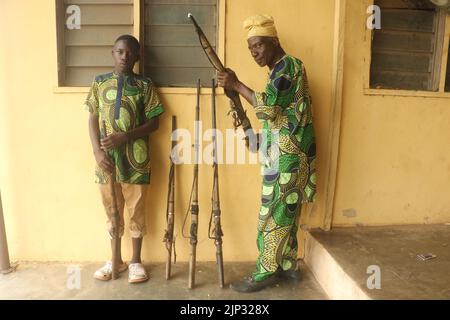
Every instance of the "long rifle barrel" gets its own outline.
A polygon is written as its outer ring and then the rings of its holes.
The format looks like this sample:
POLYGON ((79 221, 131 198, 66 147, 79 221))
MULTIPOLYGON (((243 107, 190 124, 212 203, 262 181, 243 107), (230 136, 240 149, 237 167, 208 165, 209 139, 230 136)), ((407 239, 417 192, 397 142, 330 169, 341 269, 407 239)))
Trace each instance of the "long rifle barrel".
MULTIPOLYGON (((118 265, 119 263, 120 249, 119 222, 120 220, 115 189, 115 170, 108 176, 108 182, 111 201, 112 211, 111 217, 112 231, 111 238, 112 236, 112 279, 115 280, 118 278, 118 265)), ((102 124, 103 137, 107 137, 107 133, 106 124, 103 119, 102 124)))
POLYGON ((197 242, 198 218, 199 211, 198 198, 198 175, 199 149, 199 131, 200 109, 200 79, 198 79, 197 86, 197 100, 195 116, 195 139, 194 146, 195 150, 194 177, 193 191, 192 195, 191 214, 190 242, 190 250, 189 273, 189 279, 188 286, 191 290, 195 285, 196 250, 197 242))
POLYGON ((208 232, 210 238, 215 240, 216 252, 216 261, 218 269, 218 273, 219 285, 222 289, 224 286, 224 272, 223 263, 222 242, 222 238, 223 234, 221 226, 221 213, 219 195, 218 159, 217 136, 216 118, 215 89, 216 86, 214 79, 212 81, 212 100, 211 104, 212 112, 212 118, 213 140, 213 160, 214 158, 213 167, 214 171, 213 178, 212 207, 210 223, 209 230, 211 227, 211 219, 213 219, 214 225, 213 236, 210 235, 210 229, 208 232))
POLYGON ((188 17, 192 22, 199 37, 200 42, 202 47, 206 54, 210 62, 214 67, 218 71, 222 72, 226 71, 226 70, 224 66, 218 57, 203 31, 198 24, 194 17, 191 13, 190 14, 189 12, 188 17))
POLYGON ((216 116, 216 84, 214 79, 212 79, 212 89, 211 104, 212 124, 213 134, 212 138, 213 142, 213 153, 214 165, 217 165, 218 161, 217 141, 217 137, 216 116))
MULTIPOLYGON (((233 117, 233 124, 235 128, 241 126, 245 134, 246 145, 251 152, 257 152, 259 147, 258 138, 254 131, 243 107, 238 92, 231 90, 225 90, 226 95, 230 100, 231 113, 233 117)), ((220 72, 226 71, 226 69, 214 50, 204 33, 191 13, 189 13, 188 17, 193 23, 201 45, 208 59, 215 69, 220 72)))
POLYGON ((175 195, 175 171, 174 154, 173 154, 176 143, 175 135, 176 129, 176 117, 172 115, 172 126, 170 166, 169 179, 168 194, 167 205, 166 218, 167 228, 165 231, 164 240, 166 247, 167 252, 166 263, 166 280, 169 280, 171 275, 171 270, 172 250, 174 253, 174 264, 176 261, 176 257, 174 236, 173 235, 174 231, 175 213, 175 203, 174 199, 175 195))

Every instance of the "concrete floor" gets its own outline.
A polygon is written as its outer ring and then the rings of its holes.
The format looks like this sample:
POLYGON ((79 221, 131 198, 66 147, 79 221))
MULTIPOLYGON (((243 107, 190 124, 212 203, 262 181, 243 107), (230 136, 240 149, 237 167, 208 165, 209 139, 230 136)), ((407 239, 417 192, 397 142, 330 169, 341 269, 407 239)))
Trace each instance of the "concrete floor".
POLYGON ((76 289, 77 283, 75 279, 76 272, 71 271, 76 264, 58 263, 32 263, 20 262, 15 272, 0 276, 0 299, 41 299, 46 300, 63 299, 83 299, 87 300, 96 299, 100 300, 113 299, 126 299, 140 300, 144 299, 173 300, 256 300, 260 299, 289 300, 322 300, 327 298, 325 293, 307 268, 303 264, 299 265, 304 278, 300 282, 284 281, 273 287, 253 294, 239 294, 228 288, 228 284, 247 276, 254 268, 254 263, 225 263, 225 276, 226 288, 220 289, 217 284, 217 274, 215 262, 197 264, 196 287, 192 290, 187 289, 188 269, 188 263, 178 263, 172 267, 172 280, 165 281, 165 263, 145 265, 150 274, 150 281, 140 284, 128 284, 126 271, 118 280, 103 282, 93 278, 94 271, 103 264, 99 263, 86 263, 78 264, 80 277, 80 289, 76 289))
POLYGON ((319 241, 340 266, 371 299, 450 299, 450 225, 416 225, 414 226, 377 227, 340 228, 334 228, 331 232, 311 231, 312 236, 319 241), (372 265, 380 266, 381 276, 381 289, 368 289, 367 280, 369 276, 366 269, 372 265), (423 253, 434 253, 438 258, 426 261, 419 261, 416 256, 423 253))

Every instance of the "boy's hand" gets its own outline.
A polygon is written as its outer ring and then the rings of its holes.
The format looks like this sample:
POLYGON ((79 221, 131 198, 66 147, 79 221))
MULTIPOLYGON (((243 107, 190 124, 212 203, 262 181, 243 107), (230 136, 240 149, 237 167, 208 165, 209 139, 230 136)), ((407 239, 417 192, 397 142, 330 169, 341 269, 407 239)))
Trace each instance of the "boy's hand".
POLYGON ((102 150, 98 150, 94 152, 94 154, 95 158, 98 165, 101 169, 110 174, 115 170, 114 165, 111 161, 107 154, 102 150))
POLYGON ((114 133, 105 138, 100 140, 102 150, 106 151, 112 149, 116 148, 122 145, 127 142, 128 139, 126 133, 120 132, 118 133, 114 133))

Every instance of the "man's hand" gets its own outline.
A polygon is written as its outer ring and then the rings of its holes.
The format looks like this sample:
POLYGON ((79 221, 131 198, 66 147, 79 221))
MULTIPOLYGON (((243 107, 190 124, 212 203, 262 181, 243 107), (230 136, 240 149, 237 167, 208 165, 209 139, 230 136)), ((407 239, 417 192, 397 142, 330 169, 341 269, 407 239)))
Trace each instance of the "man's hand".
POLYGON ((126 143, 128 139, 127 134, 122 132, 118 132, 120 133, 114 133, 105 138, 100 140, 101 145, 101 149, 105 151, 113 149, 118 147, 126 143))
POLYGON ((217 76, 218 84, 220 86, 226 89, 227 90, 232 90, 237 91, 237 87, 239 83, 239 81, 234 71, 230 69, 227 68, 225 72, 219 72, 217 76))
POLYGON ((100 168, 106 172, 110 174, 115 170, 114 165, 108 156, 107 153, 102 150, 99 149, 99 150, 94 151, 94 155, 97 163, 100 168))
POLYGON ((235 93, 236 92, 244 97, 251 105, 255 106, 256 103, 253 90, 249 88, 239 80, 233 70, 227 68, 225 72, 219 72, 217 76, 218 85, 225 89, 225 93, 229 98, 233 100, 235 93))

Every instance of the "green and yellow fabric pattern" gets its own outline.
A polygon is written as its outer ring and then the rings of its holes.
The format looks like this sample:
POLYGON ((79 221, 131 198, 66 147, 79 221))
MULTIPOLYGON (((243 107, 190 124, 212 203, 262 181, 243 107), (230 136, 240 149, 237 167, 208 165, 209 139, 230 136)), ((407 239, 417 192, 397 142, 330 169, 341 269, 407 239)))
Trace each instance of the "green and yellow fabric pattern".
POLYGON ((274 67, 271 73, 265 92, 255 94, 256 104, 255 108, 256 114, 263 126, 263 140, 261 148, 266 155, 266 159, 262 166, 263 179, 257 238, 257 243, 259 254, 253 276, 256 281, 261 281, 274 274, 278 268, 285 270, 296 269, 296 264, 298 247, 297 242, 298 219, 302 203, 314 202, 316 193, 316 173, 315 169, 316 149, 312 110, 312 103, 309 91, 306 71, 301 61, 286 54, 274 67))
MULTIPOLYGON (((119 116, 116 120, 114 116, 115 104, 118 93, 118 89, 119 75, 112 73, 96 76, 85 102, 85 109, 99 117, 99 127, 102 128, 103 121, 105 121, 107 133, 108 135, 118 132, 126 132, 142 125, 147 121, 158 116, 164 112, 164 108, 159 99, 152 81, 148 78, 134 74, 126 75, 122 75, 123 79, 122 97, 120 103, 119 116)), ((124 145, 110 151, 110 155, 115 162, 116 172, 116 181, 131 184, 148 184, 150 181, 150 158, 148 141, 148 137, 144 137, 129 142, 124 145)), ((108 177, 98 165, 95 171, 96 183, 107 183, 108 177)))

